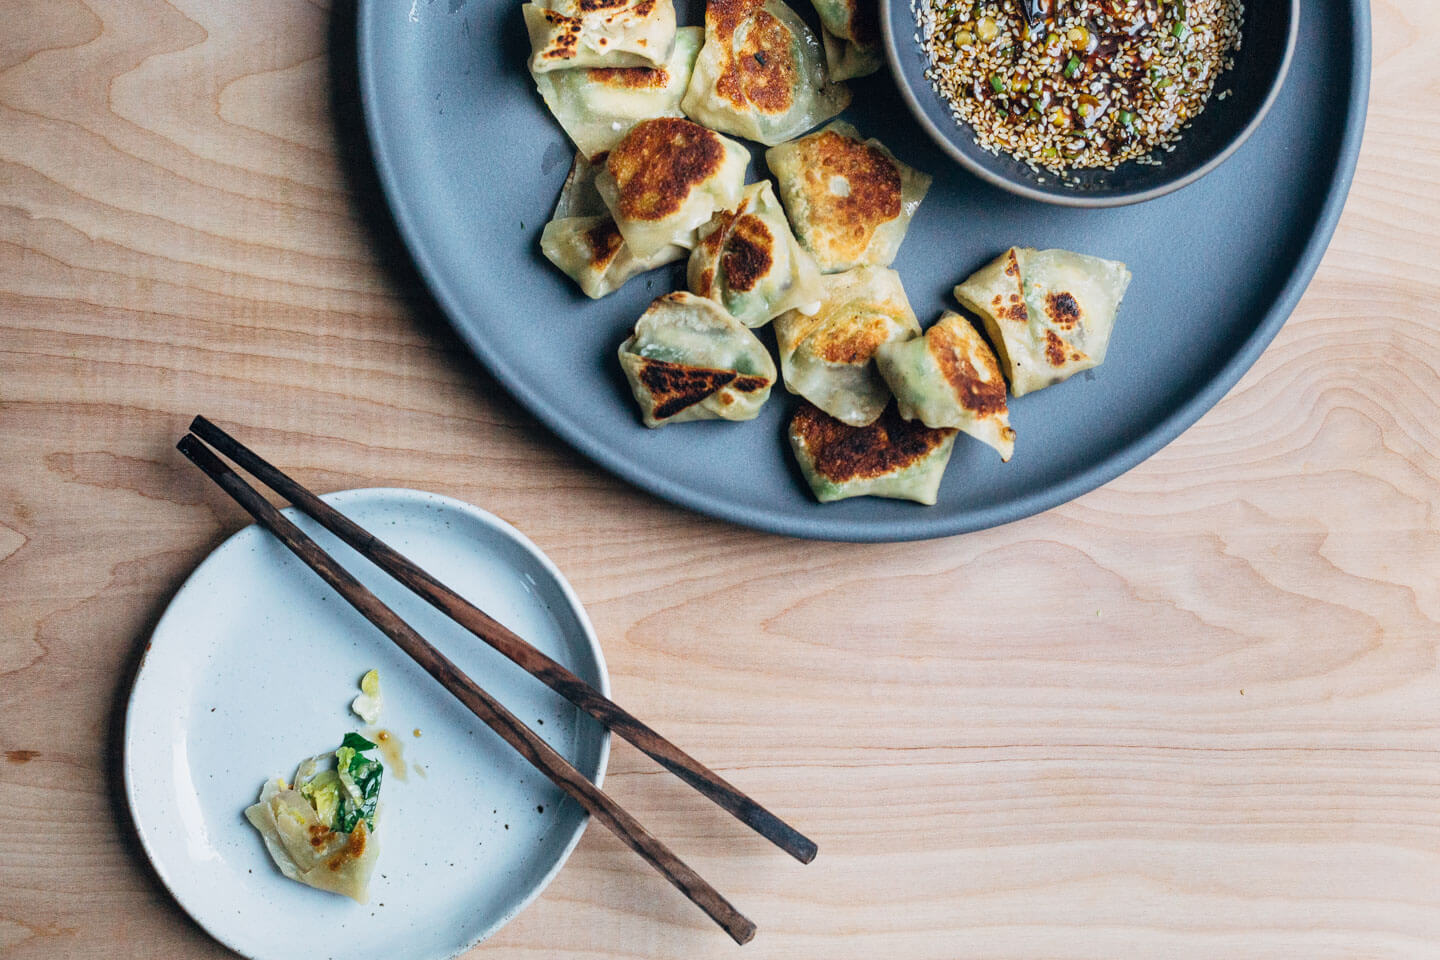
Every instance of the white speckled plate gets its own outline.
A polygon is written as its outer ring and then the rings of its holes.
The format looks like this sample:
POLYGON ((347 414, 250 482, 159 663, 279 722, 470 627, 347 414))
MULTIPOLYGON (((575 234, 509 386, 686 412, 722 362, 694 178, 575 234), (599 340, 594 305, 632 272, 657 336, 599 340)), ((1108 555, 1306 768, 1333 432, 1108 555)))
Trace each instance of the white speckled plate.
MULTIPOLYGON (((411 960, 451 957, 493 933, 535 897, 558 871, 585 827, 586 815, 265 532, 252 525, 229 538, 193 572, 159 621, 135 681, 126 719, 124 774, 129 803, 142 843, 161 878, 183 908, 220 941, 247 957, 411 960), (364 726, 348 709, 363 672, 378 668, 385 702, 380 725, 394 732, 411 772, 403 783, 387 770, 376 837, 381 847, 367 905, 283 879, 243 814, 269 775, 291 775, 299 760, 335 748, 345 732, 364 726)), ((497 517, 453 499, 416 491, 377 489, 330 494, 324 498, 607 694, 608 676, 589 620, 559 571, 531 542, 497 517)), ((610 737, 598 724, 400 586, 292 509, 290 516, 417 629, 598 784, 603 777, 610 737)))

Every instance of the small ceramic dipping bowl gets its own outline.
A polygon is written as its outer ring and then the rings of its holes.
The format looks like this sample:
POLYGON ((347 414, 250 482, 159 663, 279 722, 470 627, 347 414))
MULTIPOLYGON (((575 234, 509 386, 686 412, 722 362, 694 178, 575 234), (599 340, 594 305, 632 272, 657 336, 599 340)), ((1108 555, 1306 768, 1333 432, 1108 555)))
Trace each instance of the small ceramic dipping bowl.
MULTIPOLYGON (((1208 103, 1171 151, 1151 154, 1164 162, 1158 165, 1127 162, 1113 169, 1072 170, 1064 180, 1042 167, 1038 172, 1002 151, 998 156, 977 145, 972 127, 953 116, 951 105, 924 76, 930 65, 929 55, 916 37, 921 33, 916 11, 933 4, 938 10, 952 0, 881 0, 882 33, 894 76, 902 95, 922 127, 956 162, 975 175, 1020 196, 1076 208, 1118 206, 1154 199, 1193 183, 1226 161, 1258 127, 1279 94, 1291 60, 1298 31, 1300 0, 1252 0, 1244 6, 1241 48, 1233 53, 1234 68, 1221 74, 1208 103), (1222 100, 1217 94, 1230 91, 1222 100)), ((1003 0, 1007 3, 1026 3, 1030 0, 1003 0)))

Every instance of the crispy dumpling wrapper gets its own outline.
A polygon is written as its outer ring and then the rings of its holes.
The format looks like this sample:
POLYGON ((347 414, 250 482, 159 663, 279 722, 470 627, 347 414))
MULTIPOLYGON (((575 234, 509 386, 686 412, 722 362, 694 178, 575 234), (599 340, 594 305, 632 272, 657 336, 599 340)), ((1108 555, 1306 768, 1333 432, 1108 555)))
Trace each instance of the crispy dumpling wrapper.
POLYGON ((656 299, 638 320, 633 333, 619 348, 619 359, 648 427, 704 419, 753 420, 767 399, 777 376, 774 363, 764 345, 716 302, 680 290, 656 299))
POLYGON ((368 883, 378 855, 378 845, 362 818, 348 834, 335 831, 321 821, 315 810, 297 788, 287 786, 281 778, 275 777, 266 782, 256 803, 245 809, 245 816, 261 834, 268 852, 284 876, 311 887, 348 896, 361 904, 368 901, 368 883))
POLYGON ((745 186, 743 199, 736 208, 719 212, 698 231, 698 241, 688 260, 688 282, 691 292, 718 302, 746 327, 760 327, 788 309, 815 309, 821 297, 821 275, 810 254, 801 248, 791 231, 783 210, 768 180, 745 186))
POLYGON ((708 221, 714 212, 739 204, 750 154, 742 145, 690 121, 678 118, 640 120, 610 152, 596 179, 596 187, 635 257, 648 258, 672 243, 689 249, 695 245, 695 229, 708 221))
POLYGON ((1062 250, 1036 250, 1032 248, 1012 248, 953 290, 958 301, 981 318, 1016 397, 1060 382, 1081 371, 1095 367, 1104 362, 1117 311, 1132 276, 1123 263, 1062 250))
POLYGON ((530 69, 536 74, 557 70, 587 67, 662 67, 670 57, 676 34, 676 19, 672 0, 538 0, 521 6, 531 43, 530 69))
POLYGON ((596 164, 588 163, 583 154, 577 154, 560 196, 553 219, 542 230, 541 249, 547 258, 576 282, 587 296, 597 299, 614 291, 635 275, 682 258, 687 254, 686 248, 668 244, 647 257, 636 257, 625 242, 594 184, 595 176, 604 160, 603 154, 596 158, 596 164))
POLYGON ((664 116, 681 117, 680 101, 684 94, 703 38, 703 29, 698 27, 678 28, 671 56, 662 67, 600 67, 550 71, 533 74, 539 92, 552 113, 582 153, 589 159, 612 148, 637 121, 664 116))
POLYGON ((823 272, 839 272, 865 263, 888 267, 894 260, 914 215, 931 184, 931 177, 897 160, 877 139, 863 140, 854 126, 837 120, 819 132, 767 150, 766 163, 777 179, 781 198, 798 239, 814 256, 823 272))
POLYGON ((891 393, 875 367, 874 356, 881 344, 920 336, 919 323, 907 299, 899 275, 889 268, 866 266, 848 272, 822 276, 822 298, 818 311, 811 316, 794 309, 774 319, 781 366, 785 389, 802 396, 827 413, 852 426, 865 426, 875 421, 887 405, 891 393))
POLYGON ((895 396, 900 416, 936 428, 956 428, 995 448, 1006 462, 1013 456, 1015 433, 1010 426, 1005 383, 993 351, 966 319, 948 310, 920 339, 882 344, 875 353, 878 370, 895 396))
POLYGON ((878 71, 883 62, 879 23, 878 0, 811 0, 823 26, 822 37, 830 78, 839 81, 864 76, 878 71))
POLYGON ((857 428, 838 421, 812 405, 801 402, 791 421, 789 431, 790 446, 806 479, 818 500, 825 503, 862 495, 911 500, 933 506, 954 445, 955 429, 932 429, 917 421, 902 419, 892 405, 871 425, 857 428))
POLYGON ((707 0, 705 18, 705 41, 681 107, 686 115, 715 130, 772 145, 786 141, 840 113, 850 102, 850 90, 830 79, 819 41, 795 12, 781 0, 707 0))

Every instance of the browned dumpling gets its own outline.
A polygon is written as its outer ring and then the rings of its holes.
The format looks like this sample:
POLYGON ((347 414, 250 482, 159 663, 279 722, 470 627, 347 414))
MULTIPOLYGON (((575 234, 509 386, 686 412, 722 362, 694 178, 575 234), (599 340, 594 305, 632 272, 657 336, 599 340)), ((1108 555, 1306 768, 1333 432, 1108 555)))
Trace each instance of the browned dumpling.
POLYGON ((953 290, 960 304, 979 315, 996 349, 1015 397, 1061 382, 1081 371, 1099 366, 1105 359, 1118 308, 1132 277, 1124 263, 1068 251, 1012 248, 953 290))
POLYGON ((767 348, 752 333, 714 301, 679 290, 656 299, 638 321, 631 336, 619 348, 619 359, 647 427, 704 419, 747 420, 755 418, 769 396, 777 374, 767 348))
POLYGON ((539 0, 521 5, 532 47, 531 70, 536 73, 584 67, 662 67, 670 56, 676 33, 676 20, 672 0, 539 0))
POLYGON ((680 101, 687 87, 693 65, 703 39, 703 30, 698 27, 684 27, 677 30, 673 53, 662 67, 599 67, 549 71, 532 74, 536 85, 546 104, 582 153, 590 160, 613 147, 640 120, 665 116, 681 117, 680 101))
POLYGON ((792 419, 788 433, 793 453, 817 500, 827 502, 859 496, 873 496, 911 500, 933 506, 954 445, 956 430, 930 428, 919 422, 901 418, 892 404, 874 423, 861 427, 847 425, 808 403, 801 402, 792 419))
POLYGON ((899 274, 888 268, 865 266, 845 273, 822 276, 821 299, 818 309, 808 314, 798 309, 775 317, 774 326, 786 390, 801 395, 831 415, 853 426, 865 426, 878 418, 889 400, 890 392, 875 367, 874 357, 879 347, 886 342, 907 340, 920 335, 919 323, 907 299, 899 274))
POLYGON ((659 118, 638 122, 608 155, 605 165, 596 178, 596 186, 634 257, 647 258, 670 244, 693 248, 696 228, 707 222, 715 211, 735 207, 741 198, 749 154, 743 146, 686 119, 659 118))
POLYGON ((928 426, 957 428, 995 448, 1006 462, 1013 455, 1015 432, 1010 426, 1005 382, 992 349, 964 318, 948 310, 922 337, 902 342, 887 342, 878 348, 875 359, 879 372, 894 394, 901 417, 919 420, 928 426))
POLYGON ((845 86, 831 82, 817 38, 795 12, 781 0, 707 0, 705 18, 706 38, 681 107, 686 115, 718 131, 772 145, 783 142, 835 116, 849 104, 851 95, 845 86))
POLYGON ((717 301, 747 327, 759 327, 790 309, 818 309, 822 293, 822 278, 810 254, 802 249, 794 237, 768 179, 746 186, 744 198, 736 209, 718 212, 698 233, 699 240, 688 263, 688 283, 692 293, 717 301))
POLYGON ((553 218, 542 231, 541 248, 546 257, 575 281, 587 296, 598 299, 611 293, 637 274, 683 258, 688 253, 682 246, 666 245, 647 257, 636 257, 629 248, 594 185, 596 171, 604 164, 606 155, 600 154, 593 165, 581 154, 577 154, 560 196, 553 218))
POLYGON ((864 264, 887 266, 894 261, 913 216, 929 188, 932 178, 898 161, 877 139, 863 139, 852 125, 838 121, 815 133, 766 151, 766 163, 776 177, 781 198, 799 241, 813 254, 822 272, 839 272, 864 264))

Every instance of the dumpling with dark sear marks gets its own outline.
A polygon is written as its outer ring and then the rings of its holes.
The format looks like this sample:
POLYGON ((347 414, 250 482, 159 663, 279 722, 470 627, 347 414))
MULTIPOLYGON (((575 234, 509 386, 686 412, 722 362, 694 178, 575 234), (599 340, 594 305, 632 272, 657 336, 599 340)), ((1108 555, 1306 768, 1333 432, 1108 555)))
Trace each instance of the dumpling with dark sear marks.
POLYGON ((882 344, 875 355, 879 372, 895 395, 900 416, 937 428, 956 428, 995 448, 1006 462, 1013 455, 1015 434, 1010 426, 1005 383, 992 349, 961 315, 948 311, 920 339, 882 344))
POLYGON ((879 70, 883 62, 878 14, 878 0, 811 0, 823 25, 822 37, 830 78, 837 81, 868 75, 879 70))
POLYGON ((703 38, 703 30, 698 27, 681 27, 677 32, 671 56, 662 67, 597 67, 534 73, 536 85, 549 109, 582 153, 591 158, 612 148, 637 121, 650 118, 682 116, 680 105, 703 38))
POLYGON ((760 327, 788 309, 818 309, 821 292, 821 275, 812 258, 796 241, 768 179, 746 186, 744 197, 736 208, 716 213, 709 223, 701 227, 688 266, 688 284, 692 293, 717 301, 747 327, 760 327))
POLYGON ((633 333, 619 348, 619 359, 648 427, 702 419, 753 420, 768 398, 777 374, 769 352, 754 334, 713 301, 680 290, 656 299, 638 320, 633 333))
POLYGON ((737 206, 742 194, 749 153, 742 145, 683 118, 660 118, 637 122, 608 155, 595 185, 635 257, 649 257, 670 244, 693 248, 696 228, 707 222, 715 211, 737 206))
POLYGON ((547 258, 576 282, 587 296, 598 299, 616 290, 634 275, 682 259, 688 253, 684 247, 668 244, 647 257, 636 257, 625 242, 594 184, 596 173, 605 160, 605 154, 598 155, 594 164, 587 162, 583 154, 577 154, 560 196, 553 218, 541 232, 541 250, 547 258))
POLYGON ((866 266, 848 272, 823 276, 821 306, 812 316, 795 309, 776 318, 775 325, 782 374, 787 391, 801 395, 826 412, 852 426, 863 426, 873 422, 887 405, 891 393, 873 364, 875 353, 885 342, 909 340, 920 335, 920 328, 897 272, 887 268, 866 266))
POLYGON ((682 105, 686 115, 715 130, 773 145, 787 140, 840 113, 850 102, 850 90, 830 80, 818 40, 794 11, 780 0, 707 0, 705 18, 706 38, 682 105))
POLYGON ((533 73, 584 67, 604 67, 663 66, 670 56, 676 33, 676 19, 672 0, 539 0, 521 5, 531 43, 532 52, 530 67, 533 73))
POLYGON ((830 502, 861 495, 911 500, 933 506, 954 445, 955 429, 931 429, 918 421, 902 419, 892 405, 871 425, 857 428, 838 421, 807 402, 799 404, 788 429, 791 448, 806 479, 819 502, 830 502))
POLYGON ((1098 366, 1105 359, 1118 308, 1132 277, 1124 263, 1066 251, 1012 248, 953 290, 960 304, 979 315, 995 347, 1015 397, 1058 383, 1081 371, 1098 366))
POLYGON ((877 139, 863 140, 852 125, 838 121, 813 134, 768 150, 765 161, 778 180, 780 195, 799 240, 812 253, 823 272, 841 271, 863 264, 890 265, 895 258, 913 217, 931 184, 931 178, 896 159, 877 139))
POLYGON ((261 835, 269 855, 285 877, 318 889, 341 894, 363 903, 368 899, 368 885, 379 851, 373 836, 379 811, 379 791, 384 772, 382 763, 365 755, 377 745, 356 734, 347 734, 331 766, 329 754, 310 758, 299 766, 290 785, 278 776, 265 782, 257 802, 246 808, 245 816, 261 835))

